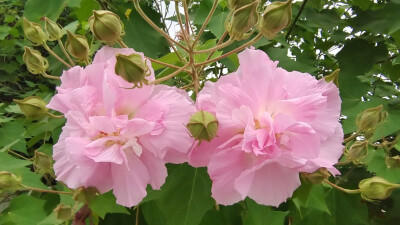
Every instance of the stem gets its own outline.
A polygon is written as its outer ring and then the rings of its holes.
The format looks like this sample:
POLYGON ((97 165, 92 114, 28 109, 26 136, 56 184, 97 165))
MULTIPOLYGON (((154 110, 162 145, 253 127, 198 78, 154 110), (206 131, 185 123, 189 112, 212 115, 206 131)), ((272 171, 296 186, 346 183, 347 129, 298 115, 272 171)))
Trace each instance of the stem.
POLYGON ((88 58, 84 58, 86 59, 83 59, 85 64, 86 64, 87 67, 90 63, 88 58))
POLYGON ((349 194, 356 194, 361 193, 360 189, 350 190, 352 189, 346 189, 337 185, 332 183, 329 181, 325 179, 323 181, 326 183, 339 190, 349 194))
POLYGON ((44 77, 50 79, 60 80, 60 77, 50 75, 45 72, 43 72, 42 75, 44 77))
POLYGON ((346 160, 344 161, 342 161, 335 164, 335 166, 343 166, 348 164, 352 161, 346 160))
POLYGON ((50 54, 62 63, 69 68, 71 68, 71 65, 70 65, 62 59, 54 52, 52 51, 46 43, 44 43, 43 46, 50 54))
POLYGON ((242 50, 247 47, 257 42, 263 36, 260 32, 258 35, 251 40, 245 44, 233 50, 218 57, 210 60, 208 60, 204 62, 195 64, 196 68, 198 66, 207 65, 207 64, 215 62, 230 55, 242 50))
POLYGON ((72 66, 76 66, 75 65, 73 61, 70 57, 65 48, 61 40, 59 39, 57 39, 58 42, 60 47, 61 47, 62 50, 64 54, 67 58, 69 62, 72 66))
POLYGON ((290 27, 285 37, 286 42, 287 41, 289 36, 292 31, 294 27, 294 26, 299 18, 299 17, 303 11, 306 4, 308 0, 304 0, 299 11, 290 27))
POLYGON ((135 225, 138 225, 139 223, 139 205, 136 209, 136 216, 135 221, 135 225))
POLYGON ((204 22, 195 39, 192 45, 194 47, 197 42, 200 38, 205 29, 216 9, 218 4, 218 0, 214 0, 212 7, 207 17, 204 22))
POLYGON ((135 8, 144 20, 157 31, 161 34, 168 40, 173 43, 177 45, 186 51, 188 51, 188 49, 178 42, 173 39, 161 29, 149 18, 147 16, 142 10, 138 1, 139 0, 132 0, 135 8))
POLYGON ((22 186, 28 190, 39 192, 50 193, 59 194, 63 194, 70 195, 75 193, 72 192, 56 191, 52 190, 48 190, 36 188, 30 187, 24 185, 22 186))
POLYGON ((51 113, 47 112, 47 115, 52 118, 64 118, 64 115, 55 115, 51 113))
POLYGON ((204 50, 200 50, 192 52, 195 54, 199 54, 211 52, 215 52, 216 50, 221 49, 225 47, 226 47, 234 42, 234 39, 230 38, 229 40, 221 44, 215 46, 211 48, 204 50))
POLYGON ((159 79, 148 82, 148 85, 156 84, 167 80, 175 76, 186 69, 190 64, 189 62, 188 64, 187 64, 178 70, 166 76, 159 79))
POLYGON ((348 142, 357 137, 360 132, 359 129, 357 132, 344 139, 344 142, 348 142))
POLYGON ((182 34, 187 45, 189 46, 188 35, 188 33, 186 33, 190 31, 185 31, 187 30, 183 27, 183 23, 180 15, 179 9, 179 5, 178 2, 175 2, 175 10, 177 13, 177 18, 180 28, 182 32, 182 34))
POLYGON ((10 149, 8 149, 8 152, 12 154, 25 160, 31 161, 32 159, 27 158, 23 156, 18 153, 17 153, 14 151, 10 149))
POLYGON ((190 35, 190 29, 191 31, 190 21, 188 9, 187 1, 181 1, 183 2, 183 6, 185 15, 185 21, 186 29, 188 33, 189 37, 190 35))
POLYGON ((174 65, 170 64, 160 61, 147 57, 147 59, 154 63, 155 63, 168 67, 178 69, 182 68, 181 67, 174 65))
POLYGON ((117 41, 120 46, 124 48, 129 48, 123 41, 120 37, 117 41))

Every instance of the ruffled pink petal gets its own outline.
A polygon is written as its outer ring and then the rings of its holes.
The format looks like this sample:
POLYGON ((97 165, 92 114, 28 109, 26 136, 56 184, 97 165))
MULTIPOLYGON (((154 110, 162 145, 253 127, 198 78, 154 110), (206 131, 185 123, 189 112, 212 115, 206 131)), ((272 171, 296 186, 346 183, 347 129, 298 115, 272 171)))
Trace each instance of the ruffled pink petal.
POLYGON ((127 207, 131 207, 138 204, 146 195, 146 187, 150 180, 150 175, 147 169, 145 164, 132 152, 126 152, 127 164, 111 164, 111 171, 113 183, 113 192, 116 197, 118 205, 119 204, 127 207))
POLYGON ((226 149, 217 153, 213 155, 208 166, 208 172, 213 182, 212 189, 212 197, 216 200, 218 204, 227 205, 231 205, 245 198, 235 189, 234 185, 235 181, 240 175, 244 170, 248 169, 249 165, 251 162, 250 154, 248 154, 240 150, 226 149))
POLYGON ((146 120, 139 118, 134 118, 136 119, 132 119, 127 122, 124 128, 121 132, 121 134, 125 136, 125 137, 132 138, 144 135, 149 133, 154 129, 155 123, 146 121, 146 120))
POLYGON ((275 206, 277 207, 288 198, 291 197, 295 189, 300 186, 301 182, 300 181, 298 172, 294 170, 273 162, 274 163, 266 163, 258 167, 254 167, 240 175, 235 182, 235 187, 238 192, 241 193, 242 197, 248 196, 260 204, 275 206))
POLYGON ((82 67, 78 66, 76 66, 69 69, 70 70, 63 71, 63 73, 60 78, 61 80, 61 84, 59 88, 62 92, 63 89, 72 89, 81 87, 85 85, 87 81, 87 75, 82 67))
POLYGON ((140 159, 145 165, 147 169, 150 176, 150 185, 151 185, 153 189, 160 189, 161 187, 164 183, 167 176, 167 170, 164 164, 163 160, 160 159, 156 157, 149 152, 147 151, 143 151, 143 153, 140 157, 140 159))

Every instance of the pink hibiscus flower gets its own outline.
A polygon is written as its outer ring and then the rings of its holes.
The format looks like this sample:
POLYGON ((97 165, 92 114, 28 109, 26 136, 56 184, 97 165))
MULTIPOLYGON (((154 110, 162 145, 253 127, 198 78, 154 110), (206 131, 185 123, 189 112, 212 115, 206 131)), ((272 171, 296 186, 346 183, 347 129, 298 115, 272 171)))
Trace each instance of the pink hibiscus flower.
POLYGON ((294 71, 290 72, 278 67, 276 62, 271 61, 263 51, 248 49, 239 54, 240 67, 237 72, 222 77, 215 83, 207 82, 198 96, 197 103, 198 108, 215 114, 219 123, 219 129, 216 137, 210 142, 203 141, 198 147, 196 144, 189 156, 189 163, 194 166, 207 166, 209 174, 213 182, 212 189, 212 194, 218 203, 228 205, 238 202, 248 196, 260 204, 277 206, 291 196, 294 190, 300 185, 299 172, 313 172, 322 167, 326 167, 333 174, 340 173, 333 166, 338 160, 342 153, 343 130, 339 121, 341 101, 339 97, 338 88, 332 83, 327 83, 323 80, 317 80, 311 75, 294 71))
MULTIPOLYGON (((149 183, 154 189, 159 189, 164 182, 167 175, 165 162, 179 163, 187 161, 187 155, 193 143, 193 139, 189 136, 185 126, 195 109, 192 101, 184 91, 163 85, 146 85, 141 88, 127 89, 133 86, 115 74, 114 69, 116 61, 115 54, 128 54, 136 53, 131 49, 115 49, 108 47, 103 47, 96 55, 92 64, 84 68, 77 66, 63 73, 61 78, 62 84, 57 88, 58 92, 47 106, 64 114, 67 120, 58 142, 54 147, 53 157, 55 161, 54 168, 58 180, 62 181, 72 188, 94 186, 102 193, 112 190, 117 199, 117 203, 128 207, 138 204, 146 195, 146 188, 149 183)), ((151 75, 146 78, 154 80, 154 72, 149 61, 146 62, 151 71, 151 75)))

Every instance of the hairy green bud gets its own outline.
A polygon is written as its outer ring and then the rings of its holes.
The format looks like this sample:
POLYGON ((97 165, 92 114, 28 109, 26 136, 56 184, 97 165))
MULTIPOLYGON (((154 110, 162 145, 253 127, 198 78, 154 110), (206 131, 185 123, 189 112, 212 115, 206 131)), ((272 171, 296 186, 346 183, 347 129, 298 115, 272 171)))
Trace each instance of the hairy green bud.
POLYGON ((150 75, 152 73, 151 72, 145 61, 143 60, 142 56, 136 53, 134 53, 129 55, 117 54, 116 57, 115 73, 121 77, 128 82, 134 84, 133 88, 134 87, 142 87, 143 83, 146 84, 148 83, 146 77, 150 75))
POLYGON ((374 202, 376 200, 383 200, 389 197, 393 191, 397 188, 400 188, 400 184, 397 184, 391 183, 380 177, 375 176, 375 177, 370 178, 360 181, 359 185, 358 185, 361 192, 361 197, 368 201, 374 202))
POLYGON ((25 36, 27 37, 29 41, 36 45, 42 45, 46 43, 48 37, 47 36, 44 32, 40 24, 28 21, 24 16, 23 21, 23 28, 25 36))
POLYGON ((384 106, 380 105, 379 106, 372 108, 364 110, 362 113, 357 116, 356 121, 358 127, 360 131, 369 133, 375 130, 379 124, 383 122, 386 117, 387 113, 382 111, 383 107, 384 106))
POLYGON ((106 10, 99 10, 97 11, 93 11, 93 15, 89 18, 89 22, 90 28, 95 37, 102 42, 110 45, 114 45, 121 37, 123 34, 123 25, 118 15, 106 10))
POLYGON ((52 161, 51 157, 43 153, 36 150, 35 149, 34 155, 33 164, 36 171, 42 173, 50 173, 52 170, 52 161))
POLYGON ((13 191, 23 189, 21 178, 19 178, 13 174, 9 172, 5 171, 0 171, 0 190, 7 191, 13 191))
POLYGON ((218 128, 218 122, 216 118, 212 113, 205 111, 201 110, 193 114, 190 119, 188 125, 187 123, 187 128, 192 136, 197 140, 201 141, 204 140, 209 142, 216 136, 218 128))
POLYGON ((85 59, 88 57, 89 53, 89 45, 87 40, 85 36, 74 34, 67 30, 67 39, 65 43, 66 48, 69 53, 74 57, 78 59, 85 59))
POLYGON ((41 119, 47 116, 48 110, 46 107, 46 103, 40 98, 36 96, 31 96, 21 100, 14 99, 14 102, 16 102, 20 108, 22 112, 27 118, 34 119, 41 119))
POLYGON ((254 1, 253 3, 241 7, 234 11, 231 20, 226 24, 226 28, 228 31, 230 36, 236 40, 238 41, 242 40, 246 33, 250 31, 256 24, 259 18, 259 16, 257 12, 258 1, 254 1))
POLYGON ((261 20, 259 24, 259 31, 267 38, 271 39, 275 37, 277 33, 281 31, 285 28, 289 26, 291 21, 292 15, 292 7, 291 9, 292 0, 285 1, 287 2, 282 2, 276 1, 271 3, 265 10, 262 16, 261 20))
POLYGON ((25 48, 24 46, 25 51, 23 55, 23 60, 26 64, 28 71, 33 74, 41 74, 45 73, 45 72, 49 66, 48 62, 46 58, 42 57, 41 53, 38 51, 25 46, 25 48))
POLYGON ((44 26, 49 38, 47 38, 51 41, 54 41, 59 39, 63 36, 63 32, 60 26, 55 22, 46 17, 44 18, 45 22, 45 26, 44 26))

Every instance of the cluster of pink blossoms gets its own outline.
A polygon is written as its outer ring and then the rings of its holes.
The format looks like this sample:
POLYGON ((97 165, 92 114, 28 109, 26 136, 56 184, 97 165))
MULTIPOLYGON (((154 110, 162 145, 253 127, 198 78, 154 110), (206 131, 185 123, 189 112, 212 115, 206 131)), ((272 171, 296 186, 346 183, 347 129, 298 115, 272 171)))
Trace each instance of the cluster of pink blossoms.
MULTIPOLYGON (((62 181, 72 188, 94 186, 102 193, 112 190, 117 199, 117 203, 129 207, 138 204, 146 195, 146 188, 149 183, 155 189, 159 189, 165 181, 167 174, 165 163, 181 163, 187 160, 187 155, 193 143, 193 139, 189 136, 185 126, 195 109, 193 103, 186 93, 178 89, 162 85, 145 86, 141 88, 129 89, 132 85, 115 74, 116 53, 130 55, 135 52, 131 49, 115 49, 108 47, 103 47, 96 55, 92 64, 83 69, 77 66, 63 73, 61 79, 62 85, 57 88, 58 93, 53 97, 47 107, 64 113, 67 120, 58 142, 54 147, 53 157, 55 161, 54 168, 58 180, 62 181)), ((146 78, 154 80, 154 71, 150 69, 152 74, 146 78)), ((151 68, 150 62, 146 64, 151 68)))
MULTIPOLYGON (((47 107, 64 113, 67 120, 58 143, 54 147, 54 168, 58 180, 62 181, 72 188, 94 186, 102 193, 112 189, 118 203, 127 206, 137 205, 146 196, 146 187, 149 183, 154 189, 160 189, 167 175, 165 163, 181 163, 187 161, 193 166, 206 166, 213 182, 212 190, 213 196, 219 204, 229 205, 238 202, 248 196, 261 204, 277 206, 291 196, 294 190, 300 185, 299 172, 313 172, 321 167, 327 167, 332 174, 339 173, 333 166, 341 155, 343 134, 339 119, 341 102, 336 86, 323 80, 318 81, 310 75, 297 72, 288 72, 280 68, 262 51, 248 49, 239 54, 240 66, 237 72, 224 76, 215 83, 207 82, 197 99, 197 109, 213 113, 218 120, 219 126, 217 137, 209 142, 203 141, 199 146, 189 134, 185 126, 196 109, 186 92, 163 85, 146 85, 141 88, 129 89, 132 85, 115 74, 115 53, 130 55, 135 52, 131 49, 115 49, 104 46, 96 55, 92 64, 85 68, 75 67, 63 73, 61 78, 62 84, 47 107)), ((150 80, 154 80, 154 72, 149 62, 146 62, 151 71, 150 80)))

